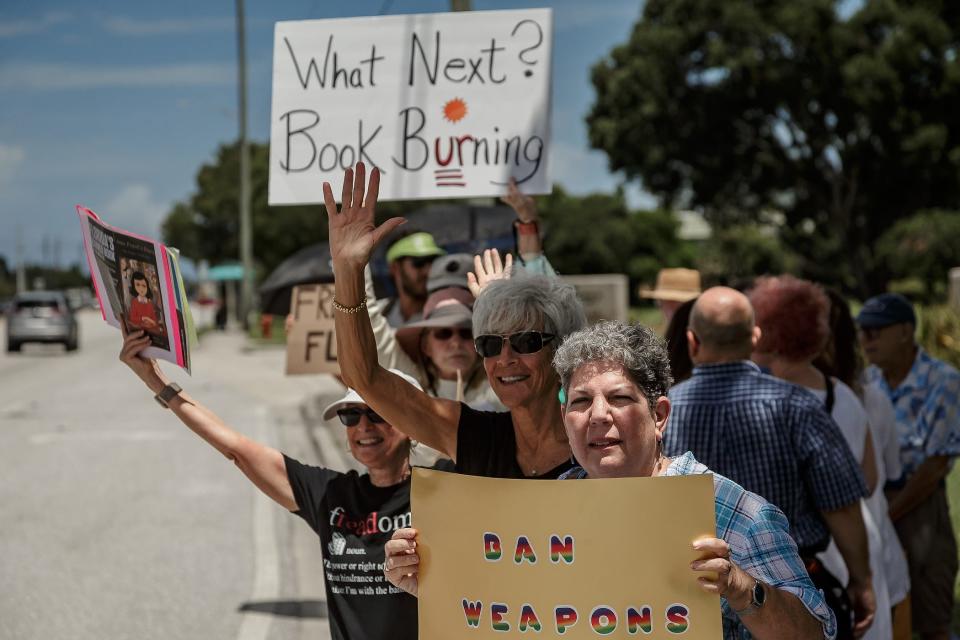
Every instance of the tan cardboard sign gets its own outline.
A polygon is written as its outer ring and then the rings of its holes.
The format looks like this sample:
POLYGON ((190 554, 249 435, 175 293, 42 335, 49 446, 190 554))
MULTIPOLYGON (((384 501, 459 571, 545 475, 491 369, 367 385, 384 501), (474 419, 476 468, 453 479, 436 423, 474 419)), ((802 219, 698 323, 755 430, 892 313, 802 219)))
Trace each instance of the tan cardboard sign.
POLYGON ((287 338, 286 374, 330 373, 339 374, 333 304, 334 294, 334 284, 315 284, 295 286, 291 298, 291 311, 294 321, 287 338))
POLYGON ((419 640, 531 638, 595 639, 599 637, 659 639, 714 640, 723 636, 719 597, 702 591, 689 565, 697 557, 690 544, 699 537, 715 537, 713 478, 709 475, 569 481, 506 480, 451 474, 417 468, 413 472, 412 503, 413 523, 419 532, 419 640))

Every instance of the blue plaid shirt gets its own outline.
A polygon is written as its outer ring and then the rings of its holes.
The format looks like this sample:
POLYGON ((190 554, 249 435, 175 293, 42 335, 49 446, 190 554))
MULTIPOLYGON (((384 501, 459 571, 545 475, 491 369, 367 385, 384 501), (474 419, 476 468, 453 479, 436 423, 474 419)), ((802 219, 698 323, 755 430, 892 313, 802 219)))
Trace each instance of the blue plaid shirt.
MULTIPOLYGON (((758 495, 749 492, 731 480, 714 473, 716 536, 727 542, 731 550, 731 560, 747 573, 767 584, 796 596, 806 608, 822 625, 824 639, 833 639, 836 634, 836 622, 820 591, 814 586, 799 556, 795 542, 788 533, 789 525, 783 513, 758 495)), ((724 640, 749 640, 752 636, 725 599, 721 596, 721 608, 724 640)), ((678 476, 711 473, 709 469, 695 459, 692 453, 687 452, 673 460, 663 475, 678 476)), ((584 469, 577 467, 560 476, 560 479, 582 479, 588 476, 584 469)))
POLYGON ((946 456, 952 458, 960 455, 960 372, 949 365, 932 357, 919 347, 914 363, 905 379, 894 389, 890 389, 880 370, 876 366, 868 368, 867 379, 876 383, 887 394, 895 408, 897 433, 900 445, 904 479, 908 478, 929 456, 946 456))
POLYGON ((669 393, 672 407, 664 438, 664 452, 669 456, 691 451, 710 469, 727 477, 779 507, 788 519, 793 537, 801 549, 824 548, 829 539, 829 531, 820 513, 846 507, 868 494, 858 465, 838 428, 818 398, 804 388, 765 374, 751 361, 696 366, 690 379, 672 388, 669 393))

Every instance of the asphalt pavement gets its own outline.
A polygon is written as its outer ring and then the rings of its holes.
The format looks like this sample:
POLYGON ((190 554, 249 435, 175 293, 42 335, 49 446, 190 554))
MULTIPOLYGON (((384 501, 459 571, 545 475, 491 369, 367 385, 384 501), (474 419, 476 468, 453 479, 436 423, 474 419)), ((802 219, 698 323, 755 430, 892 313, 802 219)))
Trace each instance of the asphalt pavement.
MULTIPOLYGON (((67 354, 61 346, 25 345, 21 354, 8 354, 0 344, 0 639, 203 638, 250 640, 328 638, 319 540, 303 522, 264 496, 228 461, 153 401, 151 392, 117 359, 121 336, 94 312, 81 313, 80 350, 67 354)), ((341 427, 320 422, 318 409, 343 391, 329 376, 284 377, 282 348, 250 349, 241 334, 206 334, 194 355, 193 377, 164 362, 164 371, 233 427, 302 461, 342 470, 351 466, 341 427)), ((0 341, 5 341, 5 328, 0 320, 0 341)))

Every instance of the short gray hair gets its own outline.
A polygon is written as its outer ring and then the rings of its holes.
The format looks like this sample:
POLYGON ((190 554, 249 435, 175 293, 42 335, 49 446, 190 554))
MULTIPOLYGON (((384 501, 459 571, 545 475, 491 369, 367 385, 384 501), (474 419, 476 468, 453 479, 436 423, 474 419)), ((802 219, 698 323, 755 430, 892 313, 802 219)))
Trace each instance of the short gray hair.
POLYGON ((594 325, 571 334, 562 344, 554 355, 553 364, 560 377, 563 388, 567 392, 573 373, 587 363, 604 361, 617 363, 623 366, 644 395, 652 413, 656 405, 657 399, 666 394, 672 383, 671 371, 665 341, 648 327, 639 324, 629 325, 615 321, 600 321, 594 325))
POLYGON ((514 268, 510 278, 493 281, 485 288, 474 304, 473 313, 473 332, 475 336, 487 334, 506 334, 511 332, 541 329, 557 336, 557 342, 586 324, 585 312, 573 286, 562 282, 559 278, 530 274, 521 268, 514 268))

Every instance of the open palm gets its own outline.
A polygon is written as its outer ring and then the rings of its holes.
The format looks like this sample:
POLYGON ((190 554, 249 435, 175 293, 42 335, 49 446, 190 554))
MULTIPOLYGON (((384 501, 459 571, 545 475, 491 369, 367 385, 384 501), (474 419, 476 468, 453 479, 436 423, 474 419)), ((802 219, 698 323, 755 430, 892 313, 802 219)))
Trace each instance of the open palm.
POLYGON ((349 168, 345 170, 342 191, 341 205, 338 211, 330 183, 323 183, 323 195, 329 223, 329 243, 333 264, 344 263, 356 266, 363 266, 368 262, 375 246, 394 229, 406 221, 402 218, 391 218, 378 227, 374 224, 374 213, 378 195, 380 174, 376 167, 372 171, 369 180, 369 184, 365 186, 365 165, 361 162, 356 165, 356 171, 349 168))

